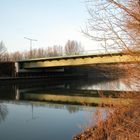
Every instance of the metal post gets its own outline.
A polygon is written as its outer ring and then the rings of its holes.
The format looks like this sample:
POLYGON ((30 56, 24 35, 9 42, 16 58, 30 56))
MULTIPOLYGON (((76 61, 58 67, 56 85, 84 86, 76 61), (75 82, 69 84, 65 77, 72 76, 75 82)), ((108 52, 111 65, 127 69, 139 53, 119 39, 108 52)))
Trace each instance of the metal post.
POLYGON ((32 41, 38 41, 35 39, 33 39, 25 37, 24 38, 30 41, 30 58, 32 58, 32 41))

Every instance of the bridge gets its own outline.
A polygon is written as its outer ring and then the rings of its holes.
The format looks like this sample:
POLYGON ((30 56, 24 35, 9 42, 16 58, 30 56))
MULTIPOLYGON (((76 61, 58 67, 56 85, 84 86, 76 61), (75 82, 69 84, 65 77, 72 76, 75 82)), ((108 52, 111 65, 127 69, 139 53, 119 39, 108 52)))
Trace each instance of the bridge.
POLYGON ((67 56, 55 57, 51 57, 43 58, 31 59, 19 61, 17 62, 18 66, 18 70, 33 69, 50 68, 60 67, 81 66, 86 65, 103 64, 107 64, 124 63, 131 63, 140 62, 140 60, 139 53, 131 54, 119 52, 120 53, 114 53, 100 54, 96 54, 78 55, 67 56))

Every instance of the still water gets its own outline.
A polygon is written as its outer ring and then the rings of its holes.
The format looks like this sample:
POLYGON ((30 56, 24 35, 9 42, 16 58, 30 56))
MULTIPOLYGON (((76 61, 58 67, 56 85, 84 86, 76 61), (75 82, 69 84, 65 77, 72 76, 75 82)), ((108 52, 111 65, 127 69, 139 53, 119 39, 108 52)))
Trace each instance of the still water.
POLYGON ((112 90, 112 85, 116 85, 115 86, 117 91, 118 90, 125 87, 120 86, 117 81, 112 84, 112 81, 105 81, 100 83, 91 83, 87 81, 76 81, 63 81, 54 83, 37 81, 33 83, 27 83, 3 85, 0 86, 0 140, 71 140, 73 136, 83 131, 85 127, 95 123, 93 116, 97 109, 102 111, 103 120, 106 116, 106 112, 109 111, 105 108, 91 107, 85 107, 79 101, 79 105, 75 105, 78 103, 74 102, 86 98, 86 100, 89 98, 94 97, 96 89, 101 89, 101 87, 104 87, 104 90, 112 90))
POLYGON ((93 113, 96 109, 97 108, 88 109, 80 106, 72 105, 47 104, 47 103, 43 104, 30 102, 5 102, 0 104, 0 139, 3 140, 58 140, 70 140, 74 135, 82 130, 82 127, 86 126, 89 122, 92 111, 93 113))

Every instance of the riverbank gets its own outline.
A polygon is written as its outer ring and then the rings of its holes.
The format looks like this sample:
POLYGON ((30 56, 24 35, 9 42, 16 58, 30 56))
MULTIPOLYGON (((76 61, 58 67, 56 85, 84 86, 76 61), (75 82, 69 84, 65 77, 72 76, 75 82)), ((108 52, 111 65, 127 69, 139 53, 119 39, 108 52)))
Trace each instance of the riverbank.
POLYGON ((73 137, 73 140, 125 140, 123 139, 132 140, 136 140, 140 139, 140 126, 139 128, 140 122, 140 102, 139 104, 140 95, 136 94, 138 95, 134 97, 136 98, 133 98, 133 102, 127 106, 124 105, 120 106, 114 106, 114 111, 112 111, 108 112, 106 120, 104 122, 102 119, 99 112, 97 112, 98 116, 93 116, 98 118, 96 121, 96 125, 85 130, 84 132, 73 137))

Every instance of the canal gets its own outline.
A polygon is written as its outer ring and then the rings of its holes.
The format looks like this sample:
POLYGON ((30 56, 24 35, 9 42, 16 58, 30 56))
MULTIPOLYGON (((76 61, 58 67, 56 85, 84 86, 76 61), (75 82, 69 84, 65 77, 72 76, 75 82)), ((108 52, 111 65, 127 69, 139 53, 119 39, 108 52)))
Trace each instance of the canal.
POLYGON ((40 81, 28 82, 17 84, 5 84, 0 86, 0 139, 3 140, 64 140, 71 140, 73 136, 83 131, 86 127, 94 124, 93 114, 98 110, 102 110, 102 118, 105 119, 108 108, 103 108, 96 106, 100 101, 98 95, 98 91, 104 91, 108 94, 113 91, 117 92, 124 90, 131 90, 132 87, 129 87, 123 83, 119 80, 97 80, 95 81, 87 80, 81 80, 56 80, 55 82, 47 81, 40 81), (86 105, 92 104, 92 106, 84 106, 86 105))

